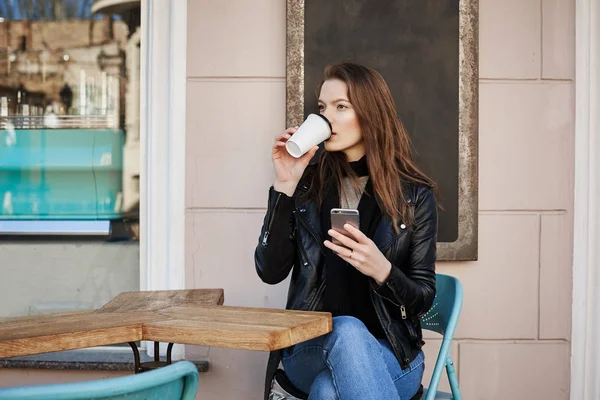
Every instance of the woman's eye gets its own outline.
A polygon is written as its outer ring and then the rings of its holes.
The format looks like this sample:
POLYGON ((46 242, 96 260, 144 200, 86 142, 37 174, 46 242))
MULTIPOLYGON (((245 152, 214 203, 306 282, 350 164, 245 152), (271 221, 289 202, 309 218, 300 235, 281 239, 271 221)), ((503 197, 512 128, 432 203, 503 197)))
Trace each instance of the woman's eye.
POLYGON ((318 105, 318 109, 319 111, 323 111, 324 110, 324 106, 322 105, 318 105))
POLYGON ((344 105, 341 104, 336 107, 340 110, 341 110, 346 108, 348 108, 344 105))

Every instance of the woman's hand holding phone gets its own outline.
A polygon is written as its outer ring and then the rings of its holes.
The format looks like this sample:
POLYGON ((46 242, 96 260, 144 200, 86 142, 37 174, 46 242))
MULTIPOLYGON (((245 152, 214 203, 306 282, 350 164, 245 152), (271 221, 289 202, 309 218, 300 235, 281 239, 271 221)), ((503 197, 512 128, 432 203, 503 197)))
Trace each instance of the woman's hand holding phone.
POLYGON ((324 241, 324 245, 333 251, 340 257, 362 273, 372 278, 381 286, 389 276, 391 271, 392 266, 390 262, 379 249, 376 244, 358 229, 349 224, 346 224, 342 227, 347 231, 348 236, 340 233, 332 229, 328 232, 332 239, 339 241, 342 245, 337 245, 328 240, 324 241))

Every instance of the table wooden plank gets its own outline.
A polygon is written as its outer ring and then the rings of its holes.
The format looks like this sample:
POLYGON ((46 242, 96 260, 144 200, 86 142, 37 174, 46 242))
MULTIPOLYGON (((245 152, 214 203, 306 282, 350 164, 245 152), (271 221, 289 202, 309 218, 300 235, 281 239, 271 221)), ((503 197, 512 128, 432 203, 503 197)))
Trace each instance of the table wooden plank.
POLYGON ((170 317, 170 320, 161 321, 144 324, 143 329, 144 340, 148 340, 230 348, 250 350, 271 351, 284 348, 330 332, 332 328, 331 314, 327 313, 308 312, 272 309, 266 309, 223 306, 219 307, 205 307, 195 310, 176 308, 163 310, 161 314, 170 317))
POLYGON ((212 322, 223 322, 228 323, 232 322, 241 323, 245 325, 261 325, 279 327, 292 327, 304 321, 314 321, 315 316, 324 315, 330 315, 327 313, 321 313, 302 311, 245 307, 223 306, 185 307, 179 307, 166 308, 156 313, 170 319, 177 320, 187 320, 212 322))
POLYGON ((99 313, 122 312, 130 312, 157 311, 169 307, 184 305, 195 305, 199 306, 210 305, 222 305, 224 301, 224 293, 223 289, 192 289, 188 290, 143 291, 123 292, 95 312, 99 313))
POLYGON ((108 345, 137 341, 142 340, 142 324, 134 324, 108 328, 80 330, 73 330, 62 333, 55 334, 49 333, 39 333, 33 336, 9 339, 4 339, 0 340, 0 358, 5 358, 38 354, 108 345))
POLYGON ((78 312, 11 318, 0 320, 0 358, 37 354, 49 352, 116 344, 142 340, 142 323, 164 320, 163 316, 151 313, 126 313, 96 314, 92 311, 78 312))
POLYGON ((30 327, 34 327, 40 324, 52 323, 58 319, 63 319, 72 316, 77 316, 81 317, 91 315, 94 311, 87 310, 85 311, 77 311, 58 313, 51 314, 31 315, 27 316, 11 317, 0 319, 0 329, 5 329, 16 326, 26 329, 30 327))
POLYGON ((84 332, 110 328, 114 328, 138 325, 141 326, 145 322, 150 322, 164 320, 164 317, 153 313, 129 313, 95 314, 91 312, 62 315, 48 315, 34 316, 26 318, 19 318, 17 321, 5 320, 0 321, 0 341, 32 338, 44 336, 55 335, 71 332, 84 332))

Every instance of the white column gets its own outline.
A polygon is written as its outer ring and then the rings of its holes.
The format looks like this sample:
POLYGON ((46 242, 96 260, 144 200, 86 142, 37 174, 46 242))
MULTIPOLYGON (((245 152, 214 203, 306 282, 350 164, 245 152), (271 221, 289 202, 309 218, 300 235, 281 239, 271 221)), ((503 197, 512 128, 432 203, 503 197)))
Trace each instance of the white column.
POLYGON ((576 96, 575 163, 575 194, 573 280, 571 393, 572 400, 600 400, 600 181, 600 48, 600 5, 598 0, 576 0, 576 96))
MULTIPOLYGON (((141 0, 142 9, 140 117, 140 142, 142 173, 140 179, 141 206, 140 211, 140 286, 142 290, 156 290, 183 289, 185 284, 185 169, 186 111, 186 63, 187 1, 175 0, 141 0)), ((175 345, 173 352, 173 359, 183 358, 183 346, 175 345)), ((152 348, 147 351, 152 355, 152 348)), ((160 350, 164 355, 164 347, 160 350)))

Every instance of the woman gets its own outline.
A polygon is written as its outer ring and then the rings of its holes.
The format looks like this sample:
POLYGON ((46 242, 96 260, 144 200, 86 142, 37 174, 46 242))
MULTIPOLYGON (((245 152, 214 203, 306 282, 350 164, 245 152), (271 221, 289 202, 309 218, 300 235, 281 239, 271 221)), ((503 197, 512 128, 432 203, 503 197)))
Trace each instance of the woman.
MULTIPOLYGON (((272 153, 276 179, 269 193, 268 209, 255 255, 257 274, 267 284, 278 284, 292 272, 287 304, 287 309, 327 311, 333 314, 333 329, 331 333, 283 350, 283 367, 289 380, 312 399, 369 400, 411 399, 419 390, 424 368, 423 344, 419 318, 431 307, 435 294, 435 274, 437 219, 435 184, 413 163, 409 139, 397 115, 391 92, 381 75, 374 70, 360 65, 346 63, 327 67, 318 91, 319 110, 331 123, 333 133, 315 163, 308 165, 318 150, 316 146, 298 160, 285 151, 285 143, 297 129, 291 128, 276 138, 272 153), (331 229, 330 209, 341 208, 358 208, 360 215, 360 230, 345 224, 346 236, 331 229), (339 240, 341 245, 332 244, 333 239, 339 240)), ((280 361, 275 353, 270 360, 269 373, 280 361)))

